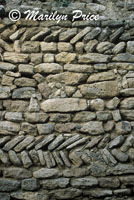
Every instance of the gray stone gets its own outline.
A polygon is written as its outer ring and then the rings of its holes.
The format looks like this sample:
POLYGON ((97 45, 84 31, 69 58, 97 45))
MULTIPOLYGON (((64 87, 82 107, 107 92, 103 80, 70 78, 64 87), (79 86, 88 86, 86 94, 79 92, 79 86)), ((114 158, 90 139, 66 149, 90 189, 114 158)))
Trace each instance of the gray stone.
POLYGON ((70 42, 71 44, 75 44, 77 42, 82 38, 89 32, 91 31, 91 28, 89 27, 87 27, 80 32, 73 38, 72 38, 70 42))
POLYGON ((115 110, 113 111, 112 112, 113 118, 115 122, 117 122, 121 120, 120 110, 119 112, 119 110, 115 110))
POLYGON ((131 62, 129 63, 134 62, 134 55, 127 53, 122 53, 120 54, 119 54, 113 57, 112 60, 114 62, 126 62, 127 59, 127 62, 131 62))
POLYGON ((60 199, 58 200, 67 199, 74 199, 76 197, 81 195, 82 193, 82 191, 78 189, 72 188, 65 188, 67 189, 62 189, 54 190, 50 192, 49 191, 50 196, 51 196, 55 199, 60 199))
POLYGON ((30 103, 25 101, 19 100, 5 100, 4 102, 3 100, 3 105, 6 109, 6 111, 10 111, 9 112, 11 111, 14 112, 23 112, 27 110, 29 104, 30 103))
POLYGON ((72 72, 85 73, 83 72, 87 73, 90 72, 88 73, 92 73, 94 70, 92 65, 86 65, 72 64, 65 64, 64 67, 65 70, 72 72))
POLYGON ((133 186, 134 184, 134 176, 132 175, 128 175, 126 176, 120 176, 119 179, 123 185, 127 185, 125 186, 129 185, 133 186))
POLYGON ((13 49, 8 43, 1 39, 0 40, 0 47, 2 47, 5 51, 12 52, 13 50, 13 49))
POLYGON ((118 161, 122 162, 126 162, 128 159, 128 155, 125 153, 120 151, 120 149, 113 149, 111 152, 112 154, 118 161))
POLYGON ((121 147, 121 151, 125 152, 129 150, 129 148, 133 146, 134 142, 134 136, 133 135, 129 135, 124 143, 121 147))
POLYGON ((121 20, 116 20, 108 19, 110 20, 106 20, 102 21, 102 27, 104 27, 108 26, 114 28, 115 27, 119 27, 123 25, 123 21, 121 20))
POLYGON ((83 112, 79 112, 74 115, 73 120, 75 122, 87 122, 92 120, 96 118, 96 117, 95 113, 87 111, 81 111, 83 112))
POLYGON ((102 99, 93 99, 95 100, 91 100, 89 103, 89 107, 90 105, 91 110, 99 111, 103 111, 105 107, 105 103, 104 102, 102 99))
POLYGON ((5 168, 4 171, 4 177, 10 178, 19 179, 31 178, 32 176, 32 172, 29 170, 22 168, 18 167, 20 168, 16 167, 12 167, 8 168, 5 168))
POLYGON ((5 165, 9 165, 9 160, 8 156, 5 152, 0 149, 0 158, 1 162, 5 165))
POLYGON ((10 194, 6 193, 0 193, 0 199, 5 200, 10 200, 10 194))
POLYGON ((130 148, 128 152, 128 154, 131 162, 132 161, 134 160, 134 149, 132 148, 130 148))
POLYGON ((116 165, 116 166, 111 168, 107 170, 107 175, 118 175, 133 174, 134 172, 134 166, 130 164, 120 164, 116 165))
MULTIPOLYGON (((36 98, 35 97, 31 97, 29 107, 29 112, 39 112, 40 111, 40 107, 36 98)), ((31 115, 32 115, 32 114, 31 113, 31 115)))
POLYGON ((77 134, 73 136, 68 139, 60 145, 57 149, 60 150, 66 147, 79 139, 80 139, 80 135, 78 134, 77 134))
POLYGON ((105 11, 106 7, 103 5, 102 5, 95 3, 89 3, 88 2, 87 7, 90 11, 91 12, 96 13, 100 13, 104 11, 105 11))
POLYGON ((40 185, 38 181, 34 178, 29 178, 31 179, 26 179, 22 180, 22 186, 21 184, 22 190, 30 191, 33 191, 39 189, 40 187, 40 185))
POLYGON ((84 43, 86 43, 90 41, 91 40, 95 39, 101 32, 101 28, 99 27, 97 27, 92 30, 87 34, 85 36, 83 39, 84 43))
POLYGON ((116 147, 121 146, 123 143, 125 139, 124 136, 121 135, 115 138, 109 143, 109 147, 110 149, 116 147))
POLYGON ((38 157, 37 151, 34 149, 30 150, 29 153, 30 157, 35 165, 38 165, 39 158, 38 157))
POLYGON ((116 132, 119 134, 126 134, 130 132, 131 130, 131 126, 130 122, 126 121, 123 121, 116 123, 116 132))
POLYGON ((99 183, 99 186, 105 188, 118 188, 120 186, 120 182, 118 178, 114 177, 103 177, 98 179, 99 183))
POLYGON ((126 52, 132 54, 134 53, 134 42, 132 41, 128 41, 127 44, 126 52))
POLYGON ((76 61, 76 53, 60 52, 62 53, 59 53, 55 56, 56 62, 61 63, 69 64, 75 61, 76 61))
POLYGON ((60 33, 59 36, 59 41, 68 41, 77 34, 77 28, 71 28, 73 29, 68 29, 68 30, 60 33))
POLYGON ((35 88, 31 87, 23 87, 21 88, 15 89, 12 94, 12 98, 15 99, 30 99, 33 93, 34 95, 35 93, 35 88))
POLYGON ((60 99, 51 99, 47 100, 42 103, 41 104, 41 109, 45 112, 70 112, 77 111, 86 110, 87 107, 86 100, 82 99, 72 98, 64 98, 60 99))
POLYGON ((46 53, 43 58, 43 62, 46 63, 54 63, 55 58, 54 54, 50 53, 46 53))
POLYGON ((134 107, 134 98, 132 97, 128 98, 125 98, 125 99, 121 101, 120 108, 125 109, 133 109, 134 107))
POLYGON ((50 178, 55 176, 58 175, 59 171, 56 169, 52 169, 42 168, 38 170, 33 172, 33 176, 38 179, 39 177, 39 179, 50 178))
POLYGON ((16 122, 20 122, 24 120, 21 112, 6 112, 5 117, 5 119, 11 121, 16 122))
POLYGON ((24 140, 17 145, 14 149, 16 152, 19 152, 26 148, 26 146, 27 146, 34 141, 34 137, 32 136, 27 136, 24 140))
POLYGON ((91 135, 97 135, 105 133, 104 132, 103 125, 102 127, 102 122, 92 121, 85 123, 80 130, 82 132, 87 133, 91 135))
POLYGON ((24 32, 25 32, 26 28, 20 28, 20 29, 16 31, 16 32, 11 35, 10 35, 9 39, 10 37, 10 40, 14 41, 19 39, 24 32))
POLYGON ((30 135, 34 136, 32 135, 36 136, 37 134, 37 130, 36 125, 31 124, 27 122, 23 122, 21 125, 21 131, 23 131, 28 134, 32 134, 30 135))
POLYGON ((54 158, 56 162, 59 167, 64 166, 64 164, 62 160, 58 151, 55 151, 52 153, 54 158))
POLYGON ((13 64, 5 62, 0 62, 0 70, 5 71, 15 71, 17 68, 17 66, 13 64))
POLYGON ((15 133, 19 132, 20 128, 20 124, 14 123, 15 122, 5 121, 1 121, 0 123, 0 127, 1 131, 0 131, 2 135, 2 131, 4 134, 4 132, 8 134, 9 133, 10 135, 10 132, 14 132, 15 133))
POLYGON ((36 81, 33 79, 22 77, 20 78, 16 78, 14 82, 15 85, 19 87, 36 87, 36 81))
POLYGON ((110 60, 110 56, 109 55, 105 55, 96 53, 90 53, 83 55, 79 55, 78 59, 78 63, 84 63, 86 64, 89 63, 87 64, 92 63, 108 63, 110 60))
POLYGON ((99 143, 102 138, 102 136, 99 136, 94 138, 88 143, 87 144, 85 147, 86 148, 92 148, 99 143))
POLYGON ((38 53, 40 50, 40 43, 37 41, 24 41, 26 42, 22 43, 21 50, 22 53, 38 53))
POLYGON ((16 180, 6 179, 0 179, 0 191, 3 192, 9 192, 17 190, 20 188, 20 182, 16 180))
POLYGON ((27 152, 26 151, 22 151, 21 154, 21 158, 24 168, 28 168, 33 165, 33 164, 27 152))
POLYGON ((24 115, 25 121, 33 123, 39 123, 40 122, 41 123, 46 122, 47 118, 48 120, 48 115, 45 113, 41 112, 37 113, 38 112, 33 112, 31 113, 28 112, 24 113, 24 115))
POLYGON ((109 101, 106 105, 107 108, 112 110, 116 109, 120 102, 120 101, 118 97, 115 97, 109 101))
POLYGON ((110 163, 114 165, 118 163, 117 162, 110 152, 109 152, 106 148, 102 150, 102 155, 104 159, 107 164, 111 164, 110 163))
POLYGON ((90 138, 89 137, 85 137, 81 139, 80 139, 77 141, 66 147, 67 150, 69 150, 76 147, 77 146, 78 146, 85 143, 86 142, 88 142, 86 141, 90 138))
POLYGON ((84 178, 73 178, 71 181, 71 185, 72 187, 81 188, 87 188, 95 186, 99 185, 98 184, 98 180, 96 178, 92 177, 86 177, 84 178))
POLYGON ((75 167, 70 169, 65 169, 63 172, 63 176, 66 177, 79 177, 88 176, 90 174, 90 170, 86 167, 87 168, 81 167, 82 168, 75 167))
POLYGON ((87 79, 87 75, 82 73, 66 72, 65 72, 58 74, 54 75, 50 75, 47 77, 47 81, 50 82, 58 82, 63 83, 67 85, 76 85, 86 80, 87 79))
POLYGON ((37 124, 37 128, 38 132, 40 135, 45 134, 51 134, 52 133, 54 129, 54 125, 50 123, 45 123, 47 124, 37 124))
POLYGON ((28 65, 20 64, 19 67, 19 72, 23 75, 27 75, 25 74, 29 75, 33 75, 34 73, 33 69, 34 69, 32 65, 26 64, 28 65))
POLYGON ((47 168, 49 168, 53 167, 53 164, 50 158, 50 152, 43 152, 44 157, 47 168))
POLYGON ((45 161, 44 157, 43 152, 42 150, 38 150, 37 152, 38 154, 39 160, 42 166, 45 166, 45 161))
POLYGON ((120 91, 121 96, 126 97, 130 97, 134 95, 134 89, 132 88, 126 88, 128 89, 124 89, 120 91))
POLYGON ((62 66, 56 63, 43 63, 38 65, 37 64, 34 68, 34 70, 36 73, 47 74, 52 73, 53 74, 62 72, 62 66))
POLYGON ((49 189, 62 188, 66 188, 69 184, 69 178, 56 178, 58 179, 43 180, 41 181, 41 185, 43 189, 49 189))
POLYGON ((116 77, 115 73, 111 70, 110 71, 97 73, 95 74, 90 75, 87 81, 87 83, 91 83, 95 82, 102 81, 112 80, 116 78, 116 77))
POLYGON ((15 146, 20 142, 23 140, 24 140, 25 137, 22 135, 23 136, 18 136, 13 139, 7 143, 5 145, 3 149, 6 151, 8 151, 12 149, 13 147, 14 149, 14 145, 15 146))
POLYGON ((78 152, 76 149, 75 151, 71 151, 69 155, 69 158, 73 164, 74 165, 78 167, 82 166, 83 162, 82 158, 81 157, 83 152, 78 150, 78 152))
POLYGON ((12 138, 10 136, 6 136, 1 138, 0 139, 0 147, 3 147, 5 144, 6 143, 12 138))
MULTIPOLYGON (((121 110, 121 114, 123 118, 123 119, 128 120, 133 120, 134 118, 134 110, 121 110)), ((128 106, 129 106, 129 105, 128 104, 128 106)))
POLYGON ((60 52, 64 52, 62 51, 67 52, 73 52, 73 46, 69 43, 63 42, 59 42, 58 45, 58 51, 60 52))
POLYGON ((129 195, 131 194, 131 189, 116 189, 118 190, 114 190, 114 193, 116 196, 129 195))
POLYGON ((48 150, 52 151, 53 150, 59 146, 65 139, 61 133, 60 135, 56 137, 54 141, 51 142, 48 146, 48 150))
POLYGON ((67 122, 71 121, 71 115, 70 114, 66 114, 57 113, 53 114, 50 114, 49 116, 49 120, 52 122, 67 122))
POLYGON ((17 166, 21 166, 21 162, 16 153, 12 150, 11 150, 7 153, 9 153, 9 157, 10 161, 14 164, 13 165, 17 166))
POLYGON ((103 53, 113 48, 114 46, 115 45, 109 42, 102 42, 98 44, 96 48, 96 49, 98 53, 103 53))
POLYGON ((71 164, 68 158, 68 155, 62 151, 60 151, 60 155, 64 163, 67 167, 71 167, 71 164))
POLYGON ((40 43, 42 52, 46 52, 44 53, 49 52, 56 53, 57 49, 57 44, 53 42, 48 43, 46 42, 42 42, 40 43))
POLYGON ((86 53, 90 53, 94 52, 98 43, 98 41, 96 40, 91 40, 86 44, 85 44, 84 48, 86 52, 86 53))
POLYGON ((0 99, 6 99, 10 97, 10 95, 11 97, 10 88, 5 86, 5 87, 0 86, 0 99))
POLYGON ((48 28, 43 28, 43 30, 38 33, 31 38, 32 41, 39 41, 37 40, 42 41, 49 33, 50 35, 51 30, 48 28))
POLYGON ((23 54, 11 52, 5 52, 3 56, 4 60, 5 61, 13 63, 28 63, 29 59, 30 59, 28 54, 23 54))
POLYGON ((85 98, 110 98, 116 96, 118 96, 119 90, 117 81, 103 81, 105 82, 101 82, 90 84, 86 84, 78 86, 78 87, 80 90, 80 91, 85 98))
POLYGON ((112 116, 110 112, 106 111, 99 111, 95 113, 97 114, 97 120, 102 121, 107 121, 113 118, 112 117, 112 116))
POLYGON ((124 27, 120 27, 120 28, 113 32, 110 36, 110 42, 117 42, 119 38, 124 31, 124 27))
POLYGON ((113 193, 112 190, 107 189, 103 189, 97 188, 95 189, 91 189, 84 191, 84 195, 87 195, 93 197, 97 197, 97 198, 101 197, 105 197, 112 196, 113 193))
POLYGON ((45 139, 35 146, 35 149, 38 150, 46 145, 50 142, 55 138, 55 135, 51 134, 52 135, 47 136, 45 139))
POLYGON ((121 42, 116 45, 115 46, 112 50, 113 54, 119 54, 123 52, 125 48, 126 45, 125 42, 121 42))

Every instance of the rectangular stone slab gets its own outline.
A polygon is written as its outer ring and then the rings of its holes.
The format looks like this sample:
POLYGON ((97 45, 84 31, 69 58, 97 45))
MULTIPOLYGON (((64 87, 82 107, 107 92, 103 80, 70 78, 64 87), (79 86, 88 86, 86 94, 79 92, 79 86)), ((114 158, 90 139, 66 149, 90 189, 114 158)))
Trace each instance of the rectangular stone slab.
POLYGON ((64 98, 60 99, 56 98, 58 99, 51 99, 47 100, 42 103, 41 104, 41 109, 45 112, 69 112, 78 111, 85 110, 87 109, 87 105, 86 100, 82 99, 74 98, 64 98))

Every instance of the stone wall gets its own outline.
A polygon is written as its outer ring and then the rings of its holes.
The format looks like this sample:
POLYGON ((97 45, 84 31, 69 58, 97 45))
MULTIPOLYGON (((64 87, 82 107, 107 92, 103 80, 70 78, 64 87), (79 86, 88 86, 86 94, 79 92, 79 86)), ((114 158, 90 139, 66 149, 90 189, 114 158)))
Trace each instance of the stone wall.
MULTIPOLYGON (((54 21, 45 21, 41 22, 27 21, 23 19, 15 23, 6 18, 1 19, 0 30, 0 200, 57 200, 61 199, 88 200, 125 200, 133 200, 134 196, 134 40, 134 22, 130 19, 128 14, 126 20, 106 18, 97 22, 85 21, 62 21, 58 23, 54 21)), ((97 12, 101 12, 109 8, 104 6, 105 2, 97 0, 96 3, 103 3, 93 5, 97 12)), ((117 14, 124 13, 124 6, 123 2, 114 2, 113 7, 118 5, 117 14)), ((133 8, 133 3, 129 2, 125 8, 129 13, 133 8)), ((86 1, 81 3, 74 3, 74 8, 81 5, 87 6, 86 1)), ((108 6, 112 1, 107 1, 108 6)), ((46 4, 51 5, 48 1, 46 4)))

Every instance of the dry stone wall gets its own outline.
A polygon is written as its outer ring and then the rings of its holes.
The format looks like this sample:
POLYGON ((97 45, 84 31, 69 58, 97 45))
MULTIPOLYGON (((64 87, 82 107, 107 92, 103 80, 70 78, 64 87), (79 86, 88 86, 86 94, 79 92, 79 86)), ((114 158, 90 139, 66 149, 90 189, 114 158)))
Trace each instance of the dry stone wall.
POLYGON ((58 23, 54 21, 35 22, 22 19, 15 23, 11 22, 8 18, 2 18, 0 26, 0 200, 57 200, 61 199, 88 200, 125 200, 133 200, 134 196, 134 41, 134 24, 132 20, 120 20, 114 19, 100 20, 95 23, 87 21, 63 21, 58 23))

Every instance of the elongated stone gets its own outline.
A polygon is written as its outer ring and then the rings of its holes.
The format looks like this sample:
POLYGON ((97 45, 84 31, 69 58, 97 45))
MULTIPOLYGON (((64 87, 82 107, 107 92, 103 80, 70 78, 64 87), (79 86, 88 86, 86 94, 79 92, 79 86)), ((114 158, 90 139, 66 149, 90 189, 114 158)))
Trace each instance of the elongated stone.
POLYGON ((4 177, 9 178, 20 179, 31 178, 32 176, 32 172, 29 170, 23 168, 17 167, 12 167, 8 168, 5 168, 4 171, 4 177))
POLYGON ((106 163, 109 164, 109 162, 110 162, 115 165, 117 162, 110 152, 106 149, 103 149, 102 152, 102 154, 106 163))
POLYGON ((71 167, 71 164, 66 154, 62 151, 60 151, 60 155, 64 163, 67 167, 71 167))
POLYGON ((43 189, 52 189, 50 190, 57 188, 66 188, 69 184, 69 178, 58 178, 56 179, 52 179, 48 180, 50 179, 44 180, 42 180, 41 183, 43 189))
POLYGON ((23 88, 18 88, 13 91, 12 96, 13 99, 30 99, 33 94, 35 94, 35 88, 31 87, 21 87, 23 88))
POLYGON ((38 150, 37 152, 38 154, 39 160, 42 166, 45 166, 45 162, 46 164, 44 157, 43 151, 42 150, 38 150))
POLYGON ((92 63, 108 63, 110 60, 110 56, 109 55, 105 55, 96 53, 90 53, 83 55, 79 55, 78 59, 78 63, 84 63, 86 64, 89 63, 87 64, 92 63))
POLYGON ((85 123, 81 129, 80 128, 81 132, 89 133, 91 135, 97 135, 105 133, 104 132, 103 126, 102 122, 95 121, 92 121, 85 123))
POLYGON ((29 55, 27 54, 23 54, 11 52, 5 52, 3 56, 4 57, 4 61, 7 61, 11 63, 22 63, 20 64, 24 63, 28 63, 30 59, 29 55))
POLYGON ((32 142, 34 141, 34 137, 32 136, 27 136, 24 140, 17 145, 14 149, 16 152, 19 152, 26 148, 26 146, 27 146, 32 142))
POLYGON ((41 142, 35 146, 35 149, 38 150, 45 146, 46 145, 50 142, 55 138, 55 135, 50 135, 47 137, 41 142))
POLYGON ((0 182, 0 191, 3 192, 9 192, 14 191, 19 189, 21 184, 20 185, 20 181, 9 179, 2 179, 1 177, 0 182))
POLYGON ((80 139, 81 138, 79 134, 76 135, 68 139, 57 148, 59 150, 60 150, 66 147, 76 141, 80 139))
POLYGON ((114 139, 109 143, 109 147, 110 149, 118 146, 122 145, 122 143, 123 143, 125 139, 124 136, 121 135, 119 136, 114 139))
POLYGON ((34 149, 30 150, 29 153, 30 157, 35 165, 37 165, 39 161, 38 155, 36 150, 34 149))
POLYGON ((12 138, 10 136, 6 136, 0 139, 0 147, 4 147, 2 146, 6 144, 4 143, 6 143, 12 138))
POLYGON ((47 168, 51 168, 53 166, 50 158, 49 152, 44 152, 43 155, 44 153, 44 157, 46 164, 47 168))
POLYGON ((73 38, 71 39, 70 43, 73 44, 74 44, 87 34, 90 30, 91 32, 91 28, 89 27, 87 27, 80 32, 73 38))
POLYGON ((63 166, 64 164, 61 158, 60 159, 60 155, 59 152, 54 151, 53 154, 54 157, 56 161, 58 166, 63 166))
POLYGON ((41 64, 40 64, 36 66, 35 67, 34 69, 36 73, 47 74, 53 73, 52 74, 63 72, 62 71, 62 66, 56 63, 43 63, 41 64))
POLYGON ((68 112, 77 111, 86 110, 87 106, 86 100, 82 99, 74 98, 65 98, 59 99, 59 98, 57 99, 49 99, 45 101, 42 103, 41 104, 41 109, 45 111, 43 112, 68 112))
POLYGON ((84 147, 87 148, 91 148, 98 144, 99 142, 102 138, 102 136, 99 136, 94 138, 84 147))
POLYGON ((87 177, 85 178, 74 178, 71 180, 71 184, 73 187, 80 188, 86 188, 89 187, 87 188, 91 187, 99 185, 98 184, 98 180, 96 178, 92 177, 87 177))
POLYGON ((52 151, 53 150, 58 146, 65 140, 62 134, 58 135, 60 136, 57 136, 55 140, 48 145, 48 150, 52 151))
POLYGON ((59 171, 58 169, 52 169, 42 168, 38 170, 33 172, 33 176, 38 179, 38 178, 41 179, 46 178, 50 178, 55 176, 58 175, 59 171))
POLYGON ((25 136, 21 135, 23 136, 20 136, 16 137, 7 143, 5 145, 3 149, 6 151, 8 151, 12 149, 13 147, 14 149, 14 145, 15 146, 20 142, 23 140, 24 140, 25 136))
POLYGON ((5 62, 0 62, 0 70, 5 71, 15 71, 17 68, 17 66, 13 64, 5 62))
POLYGON ((0 159, 3 164, 8 165, 9 163, 8 155, 0 149, 0 159))
POLYGON ((9 157, 10 161, 14 164, 13 165, 17 166, 21 166, 21 162, 16 153, 12 150, 10 150, 9 153, 9 157))
POLYGON ((83 72, 88 73, 88 72, 91 73, 94 71, 93 65, 86 65, 72 64, 65 64, 64 67, 65 70, 72 72, 85 73, 83 72))
POLYGON ((77 141, 70 145, 66 147, 66 149, 70 149, 69 150, 75 147, 88 141, 89 137, 84 137, 86 138, 83 138, 77 141))
POLYGON ((33 164, 27 152, 26 151, 22 151, 24 152, 21 152, 21 156, 22 162, 24 166, 24 168, 28 168, 33 165, 33 164))

